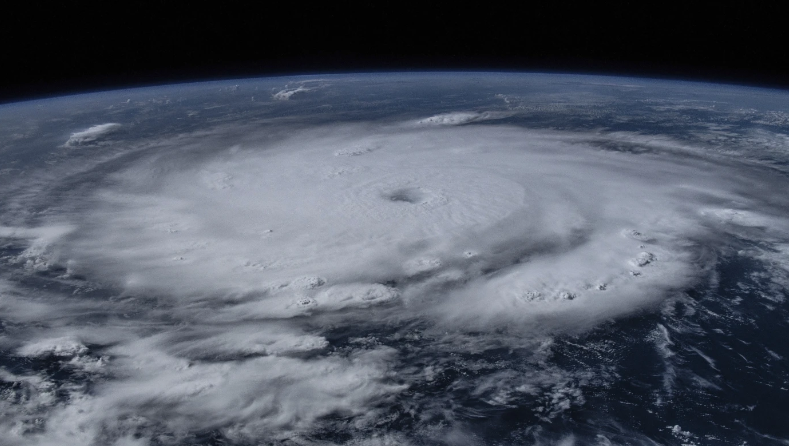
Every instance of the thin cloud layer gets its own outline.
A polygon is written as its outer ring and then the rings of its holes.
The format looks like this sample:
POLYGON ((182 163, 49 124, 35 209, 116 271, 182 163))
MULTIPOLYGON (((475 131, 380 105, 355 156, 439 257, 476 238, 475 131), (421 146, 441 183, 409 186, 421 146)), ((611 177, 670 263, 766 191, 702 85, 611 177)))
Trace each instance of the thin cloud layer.
POLYGON ((279 101, 286 101, 290 99, 294 95, 300 93, 309 91, 314 89, 310 88, 301 85, 295 88, 286 88, 276 92, 276 93, 272 94, 272 98, 279 101))
POLYGON ((468 112, 455 112, 440 114, 417 120, 416 122, 418 125, 431 126, 450 126, 461 125, 481 121, 501 119, 511 116, 513 113, 499 112, 476 112, 470 111, 468 112))

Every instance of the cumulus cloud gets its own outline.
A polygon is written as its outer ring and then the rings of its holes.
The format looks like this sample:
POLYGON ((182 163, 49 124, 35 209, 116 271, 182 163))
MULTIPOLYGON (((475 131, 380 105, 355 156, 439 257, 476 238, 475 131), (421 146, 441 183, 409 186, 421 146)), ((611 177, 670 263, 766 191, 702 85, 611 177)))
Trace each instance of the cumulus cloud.
MULTIPOLYGON (((329 358, 310 360, 277 356, 261 356, 244 361, 191 363, 185 359, 169 355, 147 339, 113 351, 119 356, 114 365, 116 369, 127 371, 125 379, 102 384, 98 395, 69 407, 52 417, 64 416, 63 421, 71 425, 76 407, 82 412, 78 419, 91 426, 101 426, 119 436, 124 434, 124 429, 131 429, 162 420, 170 431, 178 432, 226 428, 230 436, 281 439, 313 427, 321 418, 334 413, 359 416, 371 405, 385 402, 388 394, 401 390, 401 386, 384 384, 386 369, 380 366, 392 353, 384 350, 364 352, 347 359, 329 358), (144 419, 137 421, 138 426, 126 426, 118 422, 131 415, 145 413, 144 419)), ((60 425, 53 429, 52 436, 58 438, 60 429, 66 432, 75 428, 68 425, 60 425)))

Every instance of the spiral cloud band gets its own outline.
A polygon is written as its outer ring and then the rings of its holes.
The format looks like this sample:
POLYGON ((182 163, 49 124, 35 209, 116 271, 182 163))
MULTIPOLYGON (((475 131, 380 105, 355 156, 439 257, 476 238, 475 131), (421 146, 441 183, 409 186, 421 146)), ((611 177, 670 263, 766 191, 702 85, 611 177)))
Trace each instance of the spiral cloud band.
POLYGON ((739 182, 709 160, 688 163, 689 157, 652 155, 640 156, 603 150, 576 138, 504 127, 438 127, 401 124, 378 129, 346 126, 307 131, 267 146, 236 146, 182 169, 180 159, 158 156, 116 174, 114 186, 97 192, 94 205, 64 246, 72 268, 112 278, 130 292, 152 292, 178 301, 193 311, 219 298, 228 304, 206 317, 219 321, 288 318, 376 305, 393 305, 449 323, 513 323, 527 328, 536 318, 557 319, 557 327, 567 326, 566 316, 591 323, 634 311, 699 276, 701 251, 692 240, 703 237, 722 212, 749 212, 757 204, 735 195, 739 182))

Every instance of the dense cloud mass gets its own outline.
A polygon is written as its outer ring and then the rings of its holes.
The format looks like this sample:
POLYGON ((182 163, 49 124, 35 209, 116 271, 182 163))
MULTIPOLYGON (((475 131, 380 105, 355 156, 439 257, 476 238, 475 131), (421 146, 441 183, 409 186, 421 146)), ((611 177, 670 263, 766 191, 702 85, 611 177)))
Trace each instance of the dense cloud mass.
MULTIPOLYGON (((784 174, 761 164, 709 152, 677 139, 618 132, 537 130, 500 122, 514 112, 458 111, 413 119, 284 127, 276 135, 246 126, 224 125, 157 141, 155 147, 105 169, 101 177, 38 218, 34 226, 0 226, 0 236, 19 248, 9 261, 28 272, 49 273, 66 292, 46 287, 40 296, 27 295, 11 275, 0 280, 0 308, 10 331, 2 338, 3 349, 29 362, 57 361, 75 384, 58 386, 41 375, 3 367, 2 380, 15 383, 14 397, 0 400, 0 428, 7 444, 146 444, 211 443, 205 432, 218 432, 230 442, 270 441, 403 444, 422 438, 436 443, 475 444, 454 391, 494 407, 512 407, 525 398, 536 402, 537 419, 548 422, 585 403, 584 385, 605 376, 592 369, 567 370, 545 361, 556 338, 579 335, 630 316, 659 311, 691 287, 716 281, 721 241, 753 234, 777 247, 754 256, 772 256, 774 287, 785 288, 788 229, 785 197, 769 193, 788 186, 784 174), (504 367, 474 381, 459 378, 446 392, 432 395, 425 388, 448 373, 453 355, 498 350, 516 351, 527 358, 519 370, 504 367), (409 423, 400 433, 387 427, 405 416, 409 423), (357 434, 332 438, 322 433, 339 430, 357 434)), ((120 126, 103 123, 71 134, 64 147, 94 146, 120 126)), ((667 359, 673 354, 671 337, 662 324, 651 334, 667 359)), ((276 92, 273 100, 284 100, 311 91, 303 86, 276 92)), ((669 364, 662 376, 670 393, 673 381, 669 364)), ((575 438, 569 433, 554 439, 571 445, 575 438)), ((685 433, 679 426, 669 433, 680 440, 685 433)))
POLYGON ((226 305, 201 318, 224 322, 261 318, 285 318, 386 304, 449 324, 534 324, 536 319, 562 326, 596 322, 641 308, 671 289, 681 288, 699 274, 701 249, 690 241, 706 234, 703 225, 720 213, 749 211, 745 201, 735 211, 727 208, 737 186, 720 166, 706 171, 680 155, 640 157, 635 164, 632 155, 601 151, 577 139, 504 127, 435 129, 404 125, 381 128, 340 126, 311 130, 264 147, 232 147, 192 163, 163 153, 113 175, 113 185, 91 196, 92 208, 79 216, 61 254, 71 269, 114 280, 130 293, 157 293, 198 313, 205 302, 226 301, 226 305), (701 200, 710 203, 705 211, 692 204, 701 200))

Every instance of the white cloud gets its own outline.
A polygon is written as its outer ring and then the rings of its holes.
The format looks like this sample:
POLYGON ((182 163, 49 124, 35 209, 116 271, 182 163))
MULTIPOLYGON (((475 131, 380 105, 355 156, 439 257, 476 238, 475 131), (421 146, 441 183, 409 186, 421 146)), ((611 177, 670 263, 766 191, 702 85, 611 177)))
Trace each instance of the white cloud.
POLYGON ((262 356, 243 361, 217 362, 193 362, 167 354, 155 339, 143 339, 114 349, 113 369, 123 375, 123 379, 106 382, 97 387, 96 396, 76 395, 68 405, 54 407, 49 414, 46 432, 31 436, 40 444, 88 444, 103 437, 107 440, 121 439, 155 424, 163 425, 169 432, 186 432, 223 428, 229 438, 284 439, 313 428, 326 416, 335 413, 362 418, 374 415, 374 406, 384 403, 390 395, 402 391, 404 386, 386 383, 386 364, 392 356, 391 350, 381 349, 362 352, 347 359, 332 357, 311 360, 274 356, 262 356))
POLYGON ((17 353, 23 356, 35 357, 51 355, 58 356, 65 356, 72 357, 86 352, 87 348, 77 339, 72 337, 63 337, 61 338, 47 339, 41 340, 26 344, 17 353))
POLYGON ((106 123, 104 124, 95 125, 84 130, 72 133, 71 135, 64 145, 67 147, 71 147, 84 145, 92 143, 107 135, 116 131, 121 127, 121 124, 115 123, 106 123))
POLYGON ((313 90, 315 88, 311 88, 301 85, 295 88, 286 88, 282 90, 278 91, 272 95, 273 99, 282 101, 286 101, 290 99, 294 95, 298 93, 309 91, 313 90))
POLYGON ((417 125, 438 126, 448 126, 461 125, 473 122, 489 120, 502 119, 511 116, 513 113, 497 112, 452 112, 450 113, 440 114, 425 118, 416 121, 417 125))

